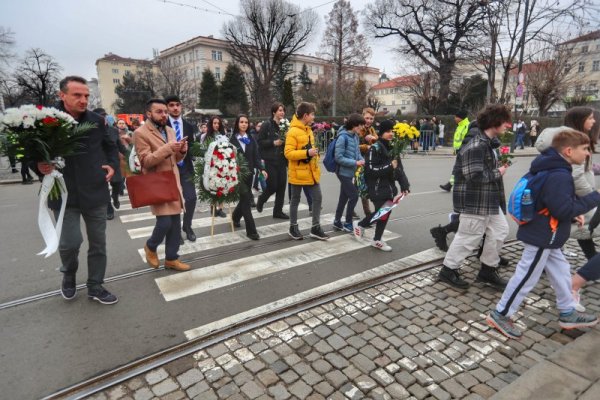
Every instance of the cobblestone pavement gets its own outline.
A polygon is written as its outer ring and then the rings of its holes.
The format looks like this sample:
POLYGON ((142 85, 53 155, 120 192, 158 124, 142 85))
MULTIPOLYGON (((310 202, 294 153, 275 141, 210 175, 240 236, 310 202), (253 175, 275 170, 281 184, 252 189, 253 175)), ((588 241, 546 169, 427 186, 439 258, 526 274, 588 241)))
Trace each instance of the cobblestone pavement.
MULTIPOLYGON (((95 399, 273 399, 441 399, 460 398, 475 399, 488 398, 512 382, 529 369, 580 335, 580 331, 561 333, 558 326, 553 291, 545 277, 522 305, 517 325, 525 329, 522 341, 508 340, 487 326, 483 317, 495 304, 502 293, 475 282, 466 292, 457 291, 435 280, 439 268, 429 271, 355 293, 242 334, 175 361, 95 395, 95 399)), ((600 287, 591 284, 583 293, 584 303, 590 312, 598 312, 600 308, 600 287)), ((513 262, 502 274, 508 277, 516 264, 522 248, 518 243, 505 247, 504 254, 513 262)), ((479 267, 478 261, 470 257, 463 268, 466 278, 472 282, 479 267)), ((576 252, 581 256, 570 259, 573 264, 581 264, 582 257, 576 244, 570 242, 564 249, 569 252, 576 252)))

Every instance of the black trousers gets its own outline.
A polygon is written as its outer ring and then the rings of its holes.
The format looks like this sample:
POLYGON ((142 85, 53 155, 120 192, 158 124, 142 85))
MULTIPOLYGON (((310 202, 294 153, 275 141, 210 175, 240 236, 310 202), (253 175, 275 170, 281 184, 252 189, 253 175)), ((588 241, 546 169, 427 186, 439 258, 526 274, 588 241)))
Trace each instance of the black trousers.
POLYGON ((287 180, 287 169, 285 165, 266 162, 265 168, 268 174, 267 181, 267 185, 266 189, 260 196, 263 202, 266 202, 272 194, 275 194, 275 202, 273 210, 273 215, 282 214, 287 180))
POLYGON ((235 222, 239 222, 243 216, 245 224, 246 234, 253 234, 257 232, 256 229, 255 222, 252 215, 252 209, 251 205, 252 197, 251 185, 252 185, 253 176, 248 176, 241 183, 244 187, 240 195, 240 200, 236 206, 232 214, 232 217, 235 222))
POLYGON ((183 217, 182 229, 185 230, 191 228, 192 221, 196 206, 197 200, 193 175, 187 171, 179 167, 180 181, 185 204, 185 211, 183 217))

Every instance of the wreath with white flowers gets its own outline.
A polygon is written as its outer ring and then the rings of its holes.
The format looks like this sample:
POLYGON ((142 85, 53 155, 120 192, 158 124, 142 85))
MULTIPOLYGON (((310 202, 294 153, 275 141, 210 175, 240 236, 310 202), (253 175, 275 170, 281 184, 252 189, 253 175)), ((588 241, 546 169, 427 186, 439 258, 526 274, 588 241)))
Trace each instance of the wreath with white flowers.
POLYGON ((241 191, 249 190, 239 183, 249 174, 247 164, 243 156, 237 153, 236 148, 228 142, 227 138, 223 136, 219 136, 205 148, 200 147, 193 152, 200 155, 195 167, 197 177, 196 181, 198 189, 198 198, 203 201, 207 201, 213 203, 234 203, 239 201, 241 191))

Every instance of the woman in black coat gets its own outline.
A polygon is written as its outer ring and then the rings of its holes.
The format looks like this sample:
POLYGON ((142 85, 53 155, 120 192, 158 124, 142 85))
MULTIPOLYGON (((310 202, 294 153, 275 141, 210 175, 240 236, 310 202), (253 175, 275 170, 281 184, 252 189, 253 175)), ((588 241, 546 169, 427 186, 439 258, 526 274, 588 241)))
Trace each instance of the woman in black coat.
POLYGON ((233 223, 236 227, 240 227, 240 221, 243 216, 244 219, 247 237, 253 240, 258 240, 259 238, 251 211, 252 193, 252 182, 255 169, 261 169, 261 164, 257 143, 249 134, 248 130, 249 126, 249 120, 247 116, 242 114, 238 116, 235 121, 231 138, 230 143, 236 147, 237 151, 243 155, 246 160, 249 169, 251 173, 240 182, 242 186, 240 194, 240 200, 232 214, 233 223))
MULTIPOLYGON (((365 159, 365 178, 368 189, 369 198, 373 203, 376 211, 380 209, 387 201, 399 201, 399 196, 396 181, 400 184, 401 194, 406 195, 410 192, 410 185, 404 170, 400 159, 392 159, 390 152, 391 150, 391 142, 393 135, 392 128, 395 122, 391 120, 385 120, 380 125, 379 139, 370 147, 365 159)), ((390 251, 393 249, 381 239, 391 212, 376 220, 375 234, 373 238, 372 246, 383 251, 390 251)), ((354 232, 356 236, 362 236, 364 228, 370 225, 371 215, 365 217, 355 228, 354 232)))

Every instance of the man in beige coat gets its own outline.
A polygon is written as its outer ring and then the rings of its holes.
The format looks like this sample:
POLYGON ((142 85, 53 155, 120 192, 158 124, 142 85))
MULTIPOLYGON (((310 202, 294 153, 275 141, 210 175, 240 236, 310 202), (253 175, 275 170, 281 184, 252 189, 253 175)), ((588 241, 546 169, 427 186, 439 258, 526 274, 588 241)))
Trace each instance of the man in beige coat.
POLYGON ((186 137, 178 142, 174 130, 167 126, 167 105, 163 99, 150 99, 146 105, 146 123, 134 132, 134 144, 144 174, 157 171, 173 171, 180 194, 179 200, 150 206, 151 210, 156 217, 156 224, 151 236, 144 247, 148 264, 155 269, 159 266, 159 262, 156 250, 160 243, 165 239, 165 267, 181 271, 189 270, 190 266, 180 261, 178 254, 180 243, 180 233, 181 225, 180 216, 183 209, 183 198, 177 163, 185 157, 188 147, 186 137))

